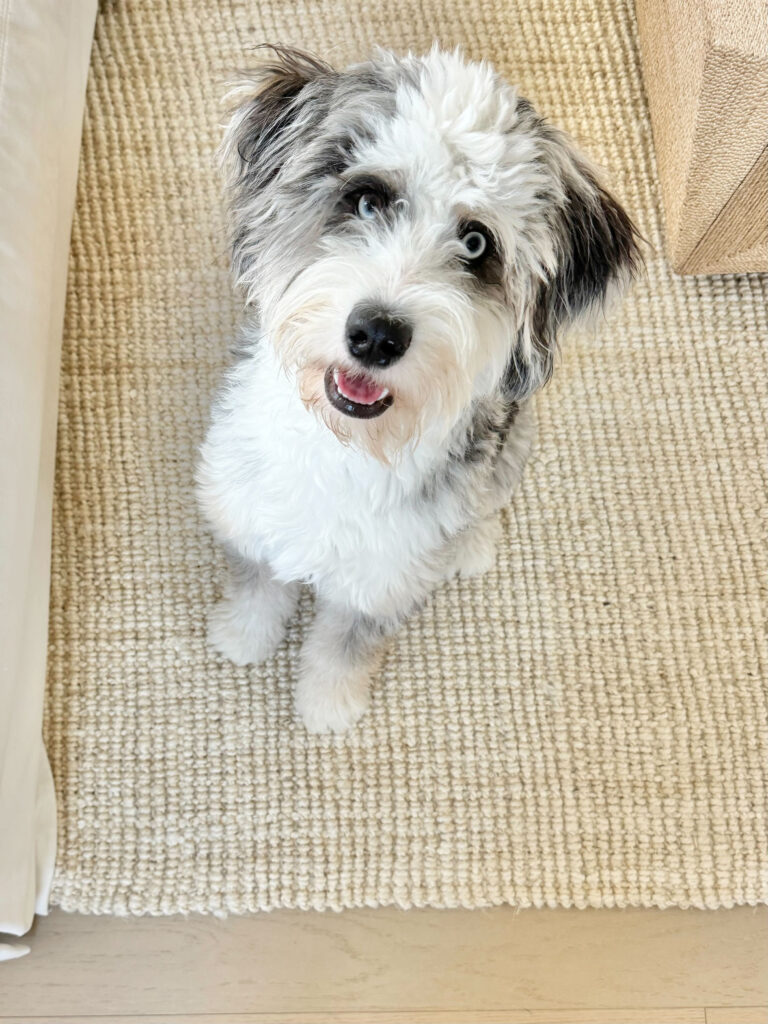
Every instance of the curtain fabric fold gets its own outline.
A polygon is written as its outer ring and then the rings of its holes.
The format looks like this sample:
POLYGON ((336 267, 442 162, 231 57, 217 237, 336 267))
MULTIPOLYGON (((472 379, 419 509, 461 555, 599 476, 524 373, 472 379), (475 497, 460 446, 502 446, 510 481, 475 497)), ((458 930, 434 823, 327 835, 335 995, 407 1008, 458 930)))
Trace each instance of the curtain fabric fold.
MULTIPOLYGON (((50 569, 50 537, 55 453, 58 380, 70 233, 75 196, 86 83, 97 0, 0 0, 0 932, 19 937, 29 930, 35 913, 46 914, 56 850, 56 804, 52 778, 42 738, 50 569)), ((0 960, 23 954, 26 946, 0 943, 0 960)))

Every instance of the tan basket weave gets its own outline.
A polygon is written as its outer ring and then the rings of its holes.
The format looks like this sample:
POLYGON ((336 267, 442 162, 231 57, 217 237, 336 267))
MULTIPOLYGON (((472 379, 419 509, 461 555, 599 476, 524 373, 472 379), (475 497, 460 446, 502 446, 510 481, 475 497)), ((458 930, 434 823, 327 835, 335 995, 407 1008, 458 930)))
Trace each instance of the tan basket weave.
POLYGON ((557 905, 729 906, 768 898, 765 582, 768 279, 761 277, 680 280, 661 258, 661 212, 630 0, 470 0, 270 0, 266 1, 134 0, 102 5, 93 54, 72 249, 60 409, 46 736, 59 795, 60 845, 53 901, 68 909, 104 913, 238 912, 277 907, 557 905), (368 717, 345 738, 311 737, 294 721, 291 694, 298 646, 311 608, 306 600, 279 655, 258 671, 222 663, 204 644, 204 617, 217 592, 221 565, 195 509, 191 477, 211 398, 236 322, 213 153, 218 137, 220 83, 262 39, 302 44, 341 64, 364 54, 372 42, 423 51, 434 38, 492 60, 545 112, 572 132, 597 161, 653 246, 646 274, 625 302, 596 332, 571 337, 553 383, 539 398, 540 445, 508 514, 496 569, 481 580, 446 585, 394 643, 368 717))
POLYGON ((768 18, 763 0, 636 0, 645 85, 648 96, 666 216, 668 250, 674 267, 678 272, 704 274, 768 270, 768 18))

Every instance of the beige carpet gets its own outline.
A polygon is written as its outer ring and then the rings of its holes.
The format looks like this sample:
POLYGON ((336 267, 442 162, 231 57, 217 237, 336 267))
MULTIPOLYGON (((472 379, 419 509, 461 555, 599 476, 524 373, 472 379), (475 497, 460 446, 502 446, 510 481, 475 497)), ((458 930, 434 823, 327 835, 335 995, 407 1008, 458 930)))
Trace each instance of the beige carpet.
POLYGON ((727 906, 768 900, 765 599, 766 429, 768 398, 766 277, 676 279, 660 255, 650 255, 647 277, 599 332, 571 338, 552 386, 539 399, 540 446, 505 520, 506 541, 496 569, 481 581, 446 585, 395 644, 368 718, 345 739, 309 737, 292 719, 292 677, 309 601, 279 655, 259 672, 220 663, 203 644, 205 611, 216 596, 221 564, 194 508, 191 471, 214 385, 236 322, 212 152, 218 138, 220 81, 262 39, 304 44, 340 64, 360 56, 373 43, 424 50, 434 37, 493 61, 600 162, 657 252, 662 250, 659 200, 630 0, 364 0, 133 1, 103 4, 93 56, 72 252, 61 399, 46 735, 60 800, 60 847, 53 901, 67 909, 94 912, 244 911, 280 907, 559 905, 727 906))

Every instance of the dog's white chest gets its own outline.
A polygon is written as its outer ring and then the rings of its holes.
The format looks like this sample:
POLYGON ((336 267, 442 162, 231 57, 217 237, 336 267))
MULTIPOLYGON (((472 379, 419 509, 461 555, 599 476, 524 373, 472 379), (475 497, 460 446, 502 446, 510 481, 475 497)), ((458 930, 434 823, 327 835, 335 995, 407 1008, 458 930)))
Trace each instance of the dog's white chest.
POLYGON ((446 494, 440 501, 425 501, 421 492, 429 471, 411 459, 394 472, 371 458, 345 447, 300 404, 290 383, 278 374, 268 357, 247 372, 234 371, 235 386, 226 397, 226 413, 215 418, 204 447, 199 489, 206 513, 221 537, 247 558, 268 562, 278 579, 310 582, 328 599, 347 603, 370 614, 385 614, 403 605, 417 578, 424 575, 424 558, 441 547, 447 532, 454 532, 462 524, 459 503, 446 494))

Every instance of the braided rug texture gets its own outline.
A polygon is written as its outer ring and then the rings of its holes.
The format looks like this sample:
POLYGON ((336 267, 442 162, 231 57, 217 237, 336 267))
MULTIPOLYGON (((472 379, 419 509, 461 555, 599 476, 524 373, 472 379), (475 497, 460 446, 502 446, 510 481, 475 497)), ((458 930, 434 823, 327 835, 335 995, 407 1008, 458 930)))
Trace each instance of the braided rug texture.
POLYGON ((58 791, 60 839, 53 902, 69 910, 99 913, 241 912, 282 907, 424 906, 728 906, 768 900, 766 654, 766 423, 768 419, 768 277, 679 279, 663 259, 659 197, 631 0, 133 0, 102 5, 93 48, 71 260, 60 405, 46 737, 58 791), (259 669, 236 669, 205 647, 205 617, 221 586, 222 562, 196 513, 192 467, 239 310, 228 279, 226 237, 213 152, 220 136, 222 82, 263 40, 301 44, 340 65, 363 56, 372 44, 422 51, 435 39, 492 61, 549 117, 570 131, 597 162, 651 244, 646 275, 607 320, 568 339, 553 382, 538 399, 539 446, 504 520, 505 539, 495 569, 481 579, 446 584, 393 643, 368 716, 346 737, 310 737, 292 717, 292 688, 301 637, 313 609, 308 594, 279 654, 259 669))

